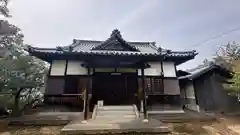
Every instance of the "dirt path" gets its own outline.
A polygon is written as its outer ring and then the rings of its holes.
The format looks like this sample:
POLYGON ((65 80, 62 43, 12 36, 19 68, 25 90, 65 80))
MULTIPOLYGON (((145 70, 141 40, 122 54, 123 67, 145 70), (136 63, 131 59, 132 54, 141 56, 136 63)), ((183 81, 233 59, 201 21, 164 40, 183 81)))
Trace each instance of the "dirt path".
POLYGON ((205 126, 206 127, 213 130, 216 133, 220 135, 240 135, 240 124, 239 117, 220 117, 218 118, 219 122, 212 123, 211 125, 205 126))
POLYGON ((215 125, 207 126, 212 129, 212 131, 220 135, 240 135, 240 134, 237 133, 230 129, 226 126, 221 124, 213 124, 215 125))

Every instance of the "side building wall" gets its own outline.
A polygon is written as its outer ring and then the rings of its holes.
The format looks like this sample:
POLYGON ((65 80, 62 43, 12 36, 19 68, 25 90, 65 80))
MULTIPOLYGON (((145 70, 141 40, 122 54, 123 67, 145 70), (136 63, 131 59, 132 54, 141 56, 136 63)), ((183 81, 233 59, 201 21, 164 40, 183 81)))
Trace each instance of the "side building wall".
POLYGON ((240 109, 239 103, 236 97, 228 95, 227 91, 224 89, 223 85, 223 81, 227 79, 216 72, 210 72, 194 80, 194 87, 196 92, 199 108, 200 106, 200 111, 215 112, 224 112, 235 111, 240 109))
MULTIPOLYGON (((47 82, 46 94, 53 95, 66 94, 65 88, 65 84, 75 76, 86 76, 88 71, 87 72, 87 68, 81 66, 82 62, 78 61, 57 60, 51 62, 50 70, 47 82)), ((73 90, 68 90, 71 91, 73 90)))
POLYGON ((220 112, 225 112, 238 111, 240 110, 240 106, 238 100, 236 96, 232 96, 228 94, 228 92, 223 86, 224 80, 225 82, 227 78, 223 76, 216 72, 215 71, 211 77, 213 84, 214 82, 213 89, 213 94, 215 95, 213 100, 216 105, 215 111, 220 112))
MULTIPOLYGON (((182 109, 182 105, 180 95, 180 91, 179 82, 176 76, 176 67, 173 61, 164 61, 162 62, 152 62, 147 63, 149 64, 151 68, 148 68, 144 70, 145 74, 145 78, 146 90, 148 98, 147 97, 148 110, 152 111, 169 110, 175 109, 177 110, 182 109)), ((141 76, 140 70, 137 75, 141 76)))
POLYGON ((215 106, 216 104, 214 100, 213 85, 212 78, 211 80, 212 73, 210 72, 206 74, 195 79, 194 80, 193 82, 196 94, 197 100, 199 102, 197 102, 200 108, 200 111, 210 111, 215 110, 216 106, 215 106))
POLYGON ((65 78, 64 79, 65 74, 66 64, 66 60, 55 60, 57 61, 52 61, 51 66, 50 64, 49 74, 47 80, 47 82, 45 94, 50 95, 57 95, 64 94, 65 78))
POLYGON ((200 112, 200 109, 198 104, 197 103, 195 91, 193 83, 193 81, 189 81, 191 80, 187 81, 186 81, 184 85, 181 88, 181 98, 183 99, 183 103, 186 108, 187 109, 195 111, 200 112))
MULTIPOLYGON (((46 82, 46 86, 44 102, 47 104, 52 104, 56 106, 60 105, 62 109, 62 105, 65 105, 72 109, 77 108, 76 110, 71 110, 74 111, 82 111, 83 107, 83 100, 81 94, 82 94, 82 90, 83 88, 78 87, 84 85, 80 85, 83 81, 87 80, 83 77, 82 77, 81 81, 78 77, 81 76, 86 76, 87 74, 87 69, 81 66, 82 63, 79 61, 58 60, 53 60, 51 64, 49 71, 49 74, 46 82), (74 105, 72 104, 74 101, 74 105)), ((55 109, 58 110, 60 109, 55 109)))

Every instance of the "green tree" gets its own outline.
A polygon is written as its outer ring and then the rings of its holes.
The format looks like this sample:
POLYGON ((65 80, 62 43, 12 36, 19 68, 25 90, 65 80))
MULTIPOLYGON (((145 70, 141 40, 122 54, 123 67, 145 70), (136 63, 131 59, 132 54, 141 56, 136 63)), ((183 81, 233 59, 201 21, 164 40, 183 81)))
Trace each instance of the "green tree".
POLYGON ((224 82, 224 85, 230 94, 236 95, 240 97, 240 45, 235 42, 229 42, 228 44, 220 46, 212 60, 209 60, 205 59, 202 64, 201 64, 195 68, 190 70, 189 71, 198 69, 210 64, 213 64, 220 65, 225 68, 233 72, 233 76, 232 79, 228 80, 229 83, 225 84, 224 82))
POLYGON ((228 85, 227 86, 228 89, 230 93, 238 96, 239 98, 240 96, 240 59, 236 59, 238 60, 234 60, 232 63, 233 67, 232 66, 232 70, 234 73, 232 79, 229 80, 230 84, 228 85))
POLYGON ((233 76, 232 79, 229 80, 230 84, 225 85, 229 93, 239 96, 240 94, 240 45, 234 42, 230 43, 226 44, 228 45, 222 45, 219 49, 216 54, 216 57, 214 58, 214 62, 232 71, 233 72, 233 76))
POLYGON ((23 35, 19 28, 17 32, 11 35, 3 36, 0 41, 0 45, 7 50, 8 55, 4 55, 2 59, 0 59, 0 68, 1 66, 0 73, 0 92, 8 94, 13 96, 14 100, 15 112, 26 108, 37 102, 42 100, 42 95, 40 91, 44 84, 44 79, 46 71, 45 63, 42 61, 34 57, 27 55, 29 54, 25 51, 27 47, 23 42, 23 35))
MULTIPOLYGON (((18 30, 19 29, 14 26, 10 24, 9 23, 8 21, 4 20, 0 20, 0 36, 5 35, 12 35, 10 34, 14 33, 18 31, 18 30)), ((4 15, 2 16, 9 18, 7 17, 11 17, 8 7, 7 7, 9 3, 9 0, 0 0, 0 15, 4 15)))
MULTIPOLYGON (((37 102, 42 100, 42 95, 40 90, 44 84, 44 78, 46 70, 45 63, 38 59, 34 57, 28 55, 28 53, 24 50, 28 47, 23 43, 23 35, 20 29, 14 25, 10 24, 7 20, 0 20, 0 57, 1 55, 0 64, 0 94, 1 105, 5 101, 14 106, 14 110, 19 111, 31 106, 37 102)), ((0 0, 0 14, 6 17, 11 17, 11 16, 7 7, 9 3, 9 0, 0 0)))

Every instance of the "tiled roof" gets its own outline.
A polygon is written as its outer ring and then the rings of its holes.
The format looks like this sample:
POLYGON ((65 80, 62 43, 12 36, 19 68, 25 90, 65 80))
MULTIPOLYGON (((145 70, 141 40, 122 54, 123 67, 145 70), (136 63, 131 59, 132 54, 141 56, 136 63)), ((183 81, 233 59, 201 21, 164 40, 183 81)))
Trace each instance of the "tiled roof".
MULTIPOLYGON (((103 43, 105 41, 100 41, 84 40, 74 40, 74 43, 70 46, 73 46, 73 51, 90 51, 94 48, 95 48, 103 43)), ((154 43, 152 42, 127 42, 136 48, 141 52, 156 53, 158 52, 158 48, 156 46, 152 45, 154 43)))
POLYGON ((228 74, 230 77, 231 75, 231 71, 230 71, 223 67, 219 65, 213 64, 208 64, 210 65, 206 65, 199 68, 195 68, 197 69, 186 71, 191 74, 188 75, 179 77, 179 79, 189 79, 191 80, 201 76, 206 73, 215 69, 219 69, 218 70, 228 74))
POLYGON ((33 48, 33 51, 36 52, 51 54, 60 54, 67 53, 76 54, 76 53, 84 55, 117 55, 121 56, 119 55, 126 56, 159 56, 164 54, 162 53, 157 53, 159 52, 152 53, 154 52, 141 52, 125 51, 117 51, 101 50, 92 50, 86 51, 88 50, 81 51, 82 49, 73 50, 72 52, 66 51, 68 50, 63 51, 53 50, 54 49, 49 50, 38 48, 33 48))
POLYGON ((198 54, 194 51, 189 51, 181 52, 183 51, 176 52, 178 51, 173 51, 163 50, 160 52, 153 47, 154 46, 149 46, 148 44, 144 44, 134 43, 134 44, 140 51, 141 52, 129 51, 120 51, 102 50, 91 50, 91 48, 96 46, 100 44, 96 41, 93 42, 84 40, 78 40, 77 43, 74 44, 72 52, 69 52, 68 48, 67 47, 63 48, 63 51, 59 51, 55 48, 48 48, 50 49, 42 48, 35 48, 31 47, 32 51, 37 52, 48 53, 52 53, 59 54, 67 52, 72 53, 90 54, 107 55, 122 55, 131 56, 135 55, 148 56, 157 56, 164 55, 168 57, 183 57, 194 56, 198 54))
POLYGON ((95 55, 93 54, 100 55, 116 55, 131 56, 135 55, 144 56, 166 56, 170 58, 173 57, 193 57, 198 54, 194 51, 177 52, 159 48, 155 46, 155 42, 128 42, 123 39, 119 31, 118 30, 114 30, 111 35, 108 39, 104 41, 84 40, 78 40, 74 39, 72 44, 68 46, 53 48, 48 49, 46 48, 35 48, 31 47, 29 48, 29 52, 48 53, 54 53, 58 54, 67 53, 73 53, 86 54, 95 55))

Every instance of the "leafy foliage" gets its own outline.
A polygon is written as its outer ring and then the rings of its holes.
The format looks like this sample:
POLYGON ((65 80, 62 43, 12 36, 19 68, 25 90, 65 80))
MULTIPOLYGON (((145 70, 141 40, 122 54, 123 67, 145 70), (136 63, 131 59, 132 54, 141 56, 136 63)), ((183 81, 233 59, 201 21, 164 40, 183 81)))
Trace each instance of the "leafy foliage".
MULTIPOLYGON (((37 102, 42 100, 42 94, 40 91, 43 87, 45 74, 46 72, 45 63, 34 57, 27 55, 29 54, 25 51, 27 47, 23 42, 23 35, 20 29, 14 25, 10 24, 7 20, 0 20, 0 79, 0 97, 1 105, 4 105, 3 101, 6 102, 5 106, 14 106, 14 110, 18 110, 17 111, 25 109, 29 106, 31 106, 37 102)), ((6 17, 11 17, 9 13, 7 6, 9 4, 9 0, 0 0, 0 14, 6 17)))
POLYGON ((215 60, 223 65, 227 68, 233 71, 234 73, 233 78, 229 80, 230 82, 229 86, 228 84, 228 89, 232 94, 239 95, 240 93, 240 65, 239 67, 240 61, 240 47, 238 43, 232 42, 233 43, 229 43, 226 45, 221 47, 219 51, 217 52, 217 56, 215 60))
POLYGON ((224 86, 228 91, 230 94, 237 95, 240 97, 240 45, 235 42, 232 42, 225 45, 222 45, 216 52, 216 53, 215 57, 211 60, 209 60, 205 59, 202 64, 191 70, 197 70, 195 69, 201 68, 207 65, 214 64, 219 65, 233 72, 234 73, 232 79, 228 80, 229 83, 225 84, 224 85, 224 86))
POLYGON ((40 86, 40 88, 43 84, 43 75, 45 71, 45 66, 44 62, 40 61, 40 60, 28 55, 26 51, 25 52, 26 47, 27 46, 23 44, 23 34, 22 36, 20 29, 19 32, 13 35, 8 36, 4 36, 0 42, 0 45, 7 49, 7 54, 9 54, 5 56, 0 60, 1 72, 0 71, 1 75, 0 83, 5 85, 0 86, 2 87, 1 91, 8 90, 12 88, 18 88, 22 86, 30 85, 30 83, 32 87, 36 87, 40 86))
POLYGON ((16 26, 17 32, 13 34, 9 35, 2 36, 0 41, 0 45, 2 48, 7 50, 6 53, 0 61, 0 92, 9 94, 13 96, 15 104, 16 110, 20 110, 25 108, 30 105, 30 106, 36 102, 42 99, 42 95, 40 91, 43 87, 44 83, 44 79, 46 71, 47 71, 44 62, 34 57, 27 55, 29 54, 25 51, 27 47, 23 42, 23 35, 20 30, 16 26))
POLYGON ((219 50, 218 50, 216 54, 217 54, 215 58, 214 57, 214 62, 234 72, 232 79, 229 80, 230 84, 227 84, 227 88, 231 94, 238 95, 240 94, 240 45, 234 42, 230 43, 229 43, 226 45, 221 46, 219 50))
POLYGON ((228 87, 230 91, 230 93, 235 94, 235 95, 240 96, 240 59, 236 59, 238 60, 234 60, 232 63, 233 66, 232 69, 234 73, 233 77, 231 77, 233 78, 228 81, 232 82, 228 85, 228 87))

